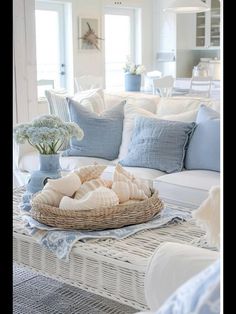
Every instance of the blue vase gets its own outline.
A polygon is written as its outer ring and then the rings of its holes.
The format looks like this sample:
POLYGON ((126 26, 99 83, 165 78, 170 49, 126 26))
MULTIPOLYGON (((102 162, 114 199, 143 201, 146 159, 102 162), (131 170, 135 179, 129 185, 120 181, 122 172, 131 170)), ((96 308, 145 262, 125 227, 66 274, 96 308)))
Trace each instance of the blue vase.
POLYGON ((33 194, 43 189, 44 185, 46 184, 48 179, 56 179, 61 177, 61 173, 60 171, 61 169, 59 160, 60 158, 60 154, 50 154, 46 155, 40 154, 39 156, 40 166, 40 170, 39 170, 32 172, 31 176, 28 182, 26 187, 26 191, 33 194))
POLYGON ((125 91, 140 91, 141 85, 141 74, 137 75, 129 73, 125 73, 125 91))

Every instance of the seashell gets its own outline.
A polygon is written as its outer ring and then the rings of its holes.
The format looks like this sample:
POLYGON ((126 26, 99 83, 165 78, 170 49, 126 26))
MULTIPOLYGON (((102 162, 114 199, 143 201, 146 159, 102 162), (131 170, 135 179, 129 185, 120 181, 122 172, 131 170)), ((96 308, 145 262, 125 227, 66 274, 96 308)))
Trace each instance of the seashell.
POLYGON ((107 166, 103 165, 88 165, 90 166, 86 166, 82 167, 75 171, 75 173, 79 176, 82 183, 83 183, 90 180, 99 178, 102 173, 107 166))
POLYGON ((147 184, 142 180, 135 178, 135 176, 129 172, 124 169, 120 164, 117 164, 115 170, 113 177, 117 179, 112 181, 128 181, 126 180, 121 180, 122 178, 124 179, 124 177, 122 176, 120 176, 120 174, 124 175, 124 176, 132 181, 132 183, 135 183, 139 189, 143 190, 146 196, 149 197, 151 196, 151 191, 148 184, 147 184))
POLYGON ((102 186, 107 187, 108 182, 104 182, 106 181, 102 179, 92 179, 94 180, 87 181, 82 184, 76 192, 74 196, 74 199, 78 199, 82 198, 85 194, 98 188, 102 186))
POLYGON ((134 204, 141 201, 142 200, 129 200, 127 201, 122 203, 122 205, 127 205, 134 204))
POLYGON ((68 197, 63 197, 60 203, 59 208, 64 209, 83 210, 87 210, 103 208, 111 207, 119 204, 119 200, 115 192, 105 187, 101 187, 89 192, 80 199, 79 200, 70 198, 68 197))
POLYGON ((142 189, 138 189, 137 185, 133 183, 130 181, 126 182, 118 181, 117 182, 113 182, 112 189, 117 195, 119 199, 120 203, 122 203, 128 201, 129 199, 142 200, 146 199, 147 197, 142 189))
POLYGON ((132 182, 136 184, 139 189, 143 190, 145 194, 147 197, 151 197, 151 190, 148 184, 143 180, 138 179, 134 178, 134 180, 132 182))
POLYGON ((53 190, 47 189, 43 189, 40 193, 33 198, 33 201, 36 202, 46 204, 53 206, 58 207, 62 198, 63 198, 63 194, 60 193, 53 190))
POLYGON ((135 177, 134 176, 134 175, 127 171, 118 163, 115 168, 115 172, 116 171, 122 174, 132 181, 135 177))
POLYGON ((131 181, 128 177, 121 173, 115 170, 113 174, 113 182, 119 182, 117 181, 126 182, 131 182, 131 181))
POLYGON ((58 179, 48 179, 48 181, 46 185, 45 186, 47 190, 49 188, 60 193, 67 196, 71 196, 78 190, 81 185, 81 181, 79 177, 74 173, 71 173, 66 176, 58 179))
POLYGON ((113 181, 111 180, 102 179, 104 183, 104 186, 108 188, 111 188, 113 183, 113 181))

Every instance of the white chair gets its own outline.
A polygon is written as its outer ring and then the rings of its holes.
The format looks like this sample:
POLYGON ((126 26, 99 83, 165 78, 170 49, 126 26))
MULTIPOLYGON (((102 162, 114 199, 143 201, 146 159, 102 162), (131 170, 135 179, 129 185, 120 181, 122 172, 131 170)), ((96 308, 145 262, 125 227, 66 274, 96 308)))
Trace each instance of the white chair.
POLYGON ((152 92, 153 80, 158 78, 162 77, 162 72, 158 71, 159 70, 156 70, 148 72, 144 75, 144 91, 148 92, 152 92))
POLYGON ((172 91, 174 83, 174 78, 171 76, 163 76, 165 77, 155 79, 154 78, 152 82, 153 94, 158 94, 162 97, 171 97, 172 93, 172 91))
POLYGON ((91 89, 99 88, 103 89, 103 78, 99 76, 87 75, 83 75, 85 76, 75 77, 75 82, 76 92, 78 92, 91 89))
POLYGON ((189 92, 187 95, 188 96, 198 96, 205 97, 209 98, 210 97, 212 82, 212 78, 211 76, 203 77, 197 76, 193 76, 191 80, 189 92))
POLYGON ((70 96, 66 90, 64 89, 60 89, 62 90, 46 90, 45 93, 46 99, 47 97, 49 112, 51 114, 56 115, 62 119, 64 121, 69 122, 70 120, 67 106, 67 102, 66 97, 69 96, 70 96))

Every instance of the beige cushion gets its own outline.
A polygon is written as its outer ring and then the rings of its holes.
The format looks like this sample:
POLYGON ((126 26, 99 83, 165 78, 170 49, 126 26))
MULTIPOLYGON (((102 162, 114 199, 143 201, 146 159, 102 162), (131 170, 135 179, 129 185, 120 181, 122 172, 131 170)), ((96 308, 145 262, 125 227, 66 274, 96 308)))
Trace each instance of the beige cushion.
POLYGON ((180 97, 174 97, 164 98, 162 97, 157 107, 157 111, 156 112, 158 117, 169 115, 177 114, 189 111, 198 109, 201 103, 211 107, 215 105, 215 102, 211 99, 207 98, 189 97, 182 97, 178 96, 180 97))
POLYGON ((123 125, 122 140, 120 148, 119 153, 118 159, 121 160, 125 158, 128 152, 129 145, 131 140, 134 124, 135 119, 137 116, 156 117, 156 115, 142 108, 140 108, 135 105, 128 100, 124 107, 124 116, 123 125))
POLYGON ((175 202, 180 202, 194 206, 199 206, 208 196, 208 191, 212 186, 220 184, 220 174, 219 172, 203 170, 192 170, 188 171, 184 171, 176 173, 169 174, 159 177, 155 179, 153 184, 154 188, 158 190, 161 197, 168 199, 175 202))
POLYGON ((103 90, 98 88, 96 89, 92 89, 78 92, 71 98, 74 100, 78 102, 85 107, 95 113, 99 114, 105 110, 105 106, 103 90))
POLYGON ((167 115, 162 116, 161 119, 163 119, 173 121, 190 122, 195 122, 197 117, 198 109, 194 109, 189 111, 177 114, 167 115))

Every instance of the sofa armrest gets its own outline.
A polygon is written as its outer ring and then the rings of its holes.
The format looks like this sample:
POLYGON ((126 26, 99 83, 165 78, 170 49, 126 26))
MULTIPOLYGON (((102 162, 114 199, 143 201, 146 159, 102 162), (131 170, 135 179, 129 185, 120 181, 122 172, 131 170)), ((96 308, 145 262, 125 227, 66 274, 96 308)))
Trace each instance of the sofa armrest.
POLYGON ((173 292, 188 280, 200 272, 214 262, 219 258, 219 252, 183 244, 175 243, 165 242, 155 251, 151 259, 147 268, 145 282, 145 294, 148 305, 152 311, 158 310, 163 303, 168 299, 173 292))
POLYGON ((13 169, 20 169, 20 161, 23 156, 29 153, 35 152, 36 150, 35 148, 28 143, 21 144, 17 144, 14 140, 13 143, 13 169))

